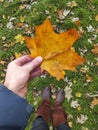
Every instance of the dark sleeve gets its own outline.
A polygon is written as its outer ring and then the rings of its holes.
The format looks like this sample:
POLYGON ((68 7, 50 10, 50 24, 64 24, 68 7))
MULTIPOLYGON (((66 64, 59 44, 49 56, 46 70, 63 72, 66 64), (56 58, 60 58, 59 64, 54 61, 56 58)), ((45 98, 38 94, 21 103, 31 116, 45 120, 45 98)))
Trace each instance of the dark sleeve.
POLYGON ((0 130, 2 129, 3 130, 23 130, 27 124, 29 116, 30 116, 31 112, 35 111, 34 110, 34 108, 30 105, 27 103, 26 99, 22 98, 14 93, 8 89, 3 85, 0 85, 0 130))

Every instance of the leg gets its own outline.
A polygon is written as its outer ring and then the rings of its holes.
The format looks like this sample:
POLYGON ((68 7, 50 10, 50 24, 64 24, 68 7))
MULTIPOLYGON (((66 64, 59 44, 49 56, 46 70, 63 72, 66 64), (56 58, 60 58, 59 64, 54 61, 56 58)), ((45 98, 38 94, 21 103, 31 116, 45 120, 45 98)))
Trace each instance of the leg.
POLYGON ((50 87, 46 87, 43 92, 42 97, 42 101, 40 105, 37 110, 36 117, 36 118, 33 124, 32 129, 33 130, 49 130, 48 124, 50 120, 51 111, 50 104, 50 95, 51 91, 50 87))
POLYGON ((66 114, 62 105, 62 104, 64 101, 65 95, 63 90, 59 90, 61 91, 58 91, 54 105, 52 114, 53 126, 55 128, 58 130, 70 130, 69 126, 68 125, 67 118, 67 114, 66 114))
POLYGON ((57 130, 71 130, 69 126, 65 123, 62 124, 56 127, 57 130))
POLYGON ((48 123, 47 125, 46 121, 40 116, 38 117, 34 120, 33 125, 31 130, 49 130, 48 123))

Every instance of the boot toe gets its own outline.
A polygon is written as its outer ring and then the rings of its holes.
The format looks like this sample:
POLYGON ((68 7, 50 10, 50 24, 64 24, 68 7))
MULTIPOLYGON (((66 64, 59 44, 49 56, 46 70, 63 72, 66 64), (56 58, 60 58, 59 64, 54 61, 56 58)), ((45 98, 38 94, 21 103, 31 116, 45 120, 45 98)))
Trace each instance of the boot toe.
POLYGON ((63 91, 62 89, 58 91, 56 98, 56 102, 63 103, 65 98, 65 96, 64 89, 63 91))
POLYGON ((50 86, 46 86, 48 87, 45 87, 44 91, 43 89, 42 98, 45 100, 50 100, 51 94, 51 90, 50 86))

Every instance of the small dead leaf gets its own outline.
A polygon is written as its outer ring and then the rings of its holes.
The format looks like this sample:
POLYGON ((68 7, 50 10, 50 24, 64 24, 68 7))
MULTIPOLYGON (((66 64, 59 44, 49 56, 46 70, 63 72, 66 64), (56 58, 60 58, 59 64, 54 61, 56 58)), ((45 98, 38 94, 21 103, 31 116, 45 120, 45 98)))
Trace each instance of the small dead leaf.
POLYGON ((63 19, 69 14, 70 10, 68 10, 64 9, 66 10, 61 9, 63 10, 59 10, 57 11, 59 18, 59 19, 63 19))
POLYGON ((7 39, 6 38, 5 36, 2 36, 2 39, 3 41, 7 39))
POLYGON ((4 0, 0 0, 1 3, 5 1, 4 0))
POLYGON ((32 33, 32 28, 30 27, 26 27, 25 30, 25 32, 32 33))
POLYGON ((66 86, 64 90, 65 94, 65 99, 66 97, 68 101, 69 103, 69 101, 72 97, 72 89, 70 87, 66 86))
POLYGON ((95 17, 95 21, 98 21, 98 13, 95 17))
POLYGON ((91 76, 87 74, 86 75, 86 81, 88 82, 92 82, 93 80, 91 76))
POLYGON ((0 64, 3 65, 7 62, 6 61, 0 60, 0 64))
POLYGON ((72 22, 73 22, 78 26, 80 26, 80 21, 78 17, 74 18, 73 17, 72 22))
POLYGON ((85 115, 81 114, 80 117, 77 117, 76 122, 76 123, 83 124, 84 124, 87 119, 88 121, 88 119, 87 115, 85 115))
POLYGON ((6 15, 1 16, 4 18, 2 19, 6 19, 7 18, 6 15))
POLYGON ((20 22, 16 24, 17 27, 21 27, 25 24, 22 22, 20 22))
POLYGON ((52 99, 56 100, 54 99, 56 99, 56 95, 52 95, 52 99))
POLYGON ((89 130, 89 129, 83 126, 82 125, 81 130, 89 130))
POLYGON ((77 109, 79 111, 81 111, 81 106, 78 106, 77 109))
POLYGON ((23 4, 19 6, 20 11, 21 10, 25 8, 25 6, 23 4))
POLYGON ((91 105, 96 106, 94 105, 98 105, 98 98, 94 97, 93 102, 92 100, 91 105))
POLYGON ((24 18, 25 20, 24 16, 20 16, 20 22, 24 22, 24 18))
POLYGON ((63 8, 62 10, 58 10, 57 13, 60 19, 63 19, 64 18, 63 13, 63 8))
POLYGON ((70 2, 69 3, 68 1, 67 6, 71 8, 78 6, 78 4, 74 1, 70 2))
POLYGON ((20 53, 15 52, 15 54, 14 54, 16 59, 22 56, 22 54, 20 53))
POLYGON ((75 95, 77 97, 81 97, 83 95, 79 92, 76 92, 75 95))
POLYGON ((92 52, 97 55, 98 55, 98 44, 95 44, 94 47, 94 49, 92 49, 92 52))
POLYGON ((22 34, 17 34, 19 35, 15 36, 15 40, 17 41, 14 42, 19 43, 23 44, 24 42, 24 38, 20 35, 22 34))
POLYGON ((68 125, 72 128, 73 124, 74 123, 70 121, 69 123, 68 121, 68 125))
POLYGON ((78 108, 80 106, 77 100, 73 101, 72 99, 71 103, 71 107, 74 108, 78 108))

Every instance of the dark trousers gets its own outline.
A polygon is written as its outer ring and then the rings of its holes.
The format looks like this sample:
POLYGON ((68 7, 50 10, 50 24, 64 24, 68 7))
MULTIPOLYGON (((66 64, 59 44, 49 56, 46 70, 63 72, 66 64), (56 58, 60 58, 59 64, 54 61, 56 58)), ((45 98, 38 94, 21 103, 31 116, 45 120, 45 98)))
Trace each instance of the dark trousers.
MULTIPOLYGON (((48 125, 42 117, 38 117, 38 119, 37 117, 33 123, 32 129, 30 130, 49 130, 49 129, 48 125)), ((64 123, 64 124, 59 125, 56 129, 57 130, 71 130, 68 125, 64 123)))

